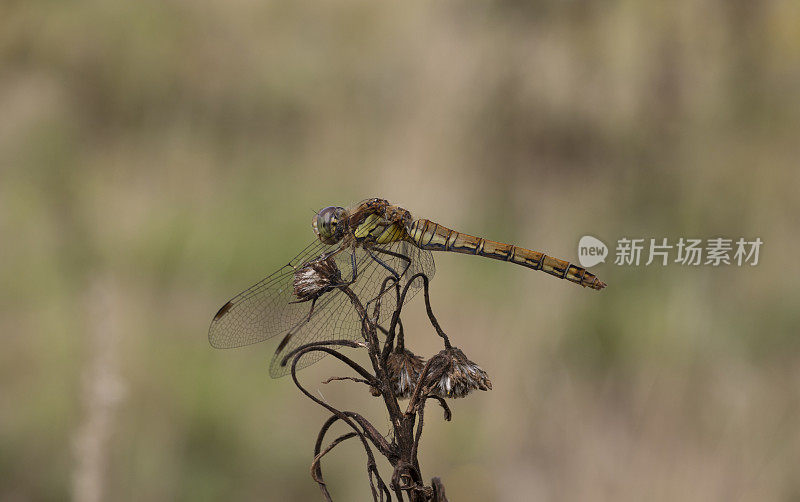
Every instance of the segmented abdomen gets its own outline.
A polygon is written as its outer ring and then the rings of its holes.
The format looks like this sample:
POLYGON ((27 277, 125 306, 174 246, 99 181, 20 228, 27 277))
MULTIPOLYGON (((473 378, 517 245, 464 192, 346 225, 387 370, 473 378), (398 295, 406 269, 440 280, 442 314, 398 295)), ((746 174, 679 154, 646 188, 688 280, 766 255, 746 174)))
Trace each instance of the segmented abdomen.
POLYGON ((535 251, 513 245, 493 241, 455 231, 426 219, 417 219, 411 226, 408 231, 411 240, 420 248, 433 251, 449 251, 467 254, 472 254, 515 263, 536 270, 541 270, 556 277, 562 278, 585 287, 590 287, 597 290, 604 288, 606 284, 599 280, 595 275, 580 267, 535 251))

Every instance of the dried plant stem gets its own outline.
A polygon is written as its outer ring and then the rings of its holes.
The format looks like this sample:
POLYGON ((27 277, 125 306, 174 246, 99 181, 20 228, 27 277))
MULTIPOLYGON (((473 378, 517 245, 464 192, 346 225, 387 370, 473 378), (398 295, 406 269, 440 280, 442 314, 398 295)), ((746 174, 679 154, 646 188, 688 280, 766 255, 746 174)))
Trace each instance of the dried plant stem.
POLYGON ((364 305, 347 283, 337 287, 347 296, 362 321, 362 341, 336 340, 309 343, 299 347, 285 356, 283 364, 291 360, 291 373, 294 384, 309 398, 332 413, 322 426, 317 436, 311 468, 311 476, 317 483, 325 500, 332 500, 322 474, 322 459, 337 446, 348 439, 358 438, 367 456, 367 473, 373 500, 392 500, 392 492, 398 500, 409 500, 413 502, 434 501, 447 501, 440 478, 433 478, 429 487, 424 484, 418 459, 419 445, 422 434, 425 400, 435 398, 443 407, 445 420, 451 420, 452 413, 442 396, 432 395, 424 383, 430 372, 443 372, 441 363, 433 371, 430 359, 425 365, 415 385, 406 411, 401 410, 387 363, 396 341, 398 350, 405 351, 400 313, 410 286, 417 278, 422 281, 427 314, 437 334, 443 339, 446 351, 452 349, 448 338, 434 316, 430 303, 428 277, 421 273, 412 276, 401 290, 397 279, 390 277, 385 280, 380 293, 364 305), (382 397, 392 425, 391 443, 359 413, 339 410, 315 396, 299 383, 297 376, 298 361, 309 352, 321 352, 332 355, 356 372, 360 377, 345 376, 328 378, 324 383, 335 381, 351 381, 368 385, 373 395, 382 397), (383 329, 378 323, 382 299, 392 289, 397 303, 388 329, 383 329), (337 350, 344 347, 367 349, 372 371, 368 370, 337 350), (390 483, 386 484, 378 472, 372 447, 376 449, 394 467, 390 483), (340 420, 352 430, 340 435, 325 446, 325 438, 333 425, 340 420), (382 347, 378 338, 379 331, 386 336, 382 347))

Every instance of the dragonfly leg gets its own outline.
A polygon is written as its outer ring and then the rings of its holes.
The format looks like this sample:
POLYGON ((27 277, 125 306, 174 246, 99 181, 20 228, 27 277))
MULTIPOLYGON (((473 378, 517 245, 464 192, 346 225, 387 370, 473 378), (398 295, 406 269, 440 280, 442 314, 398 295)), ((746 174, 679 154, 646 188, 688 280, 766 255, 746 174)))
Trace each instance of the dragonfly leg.
POLYGON ((377 296, 369 300, 366 305, 368 310, 370 305, 382 297, 385 293, 391 289, 386 287, 388 280, 394 279, 394 286, 399 287, 400 279, 407 271, 411 264, 411 259, 405 255, 377 247, 371 248, 364 247, 365 250, 370 258, 391 273, 392 277, 387 277, 381 290, 377 296), (396 257, 406 262, 402 272, 398 273, 396 269, 386 263, 373 253, 373 250, 378 253, 396 257))
POLYGON ((355 249, 351 250, 351 259, 352 275, 352 279, 349 284, 351 284, 355 282, 357 277, 357 265, 356 260, 355 249))
POLYGON ((396 270, 381 260, 368 249, 367 250, 370 257, 385 268, 399 281, 400 277, 404 276, 411 264, 411 260, 408 256, 398 253, 377 247, 371 248, 376 252, 398 258, 404 261, 405 265, 402 272, 398 274, 396 270))
POLYGON ((352 278, 349 280, 335 285, 335 287, 345 287, 351 285, 356 282, 357 276, 357 265, 355 251, 356 250, 352 249, 350 257, 351 258, 352 278))

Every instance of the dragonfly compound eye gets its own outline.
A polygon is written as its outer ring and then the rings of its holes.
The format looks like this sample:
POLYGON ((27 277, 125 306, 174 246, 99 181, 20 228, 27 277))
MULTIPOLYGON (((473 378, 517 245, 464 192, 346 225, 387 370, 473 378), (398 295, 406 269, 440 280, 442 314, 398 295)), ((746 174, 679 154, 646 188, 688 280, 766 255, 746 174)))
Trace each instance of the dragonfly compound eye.
POLYGON ((322 242, 329 244, 334 244, 340 240, 344 233, 344 216, 345 210, 340 207, 328 207, 321 210, 315 217, 312 224, 316 233, 322 242))

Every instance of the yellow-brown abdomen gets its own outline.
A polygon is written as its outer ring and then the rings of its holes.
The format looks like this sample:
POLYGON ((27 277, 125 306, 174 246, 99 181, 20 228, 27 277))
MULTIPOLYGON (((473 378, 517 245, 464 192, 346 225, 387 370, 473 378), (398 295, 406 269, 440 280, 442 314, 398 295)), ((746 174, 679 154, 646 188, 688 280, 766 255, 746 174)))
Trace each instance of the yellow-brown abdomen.
POLYGON ((600 290, 607 285, 585 269, 535 251, 458 232, 426 219, 419 219, 414 221, 408 230, 409 237, 419 248, 435 251, 449 251, 467 254, 472 254, 515 263, 536 270, 541 270, 551 275, 568 280, 582 286, 600 290))

